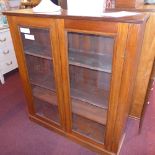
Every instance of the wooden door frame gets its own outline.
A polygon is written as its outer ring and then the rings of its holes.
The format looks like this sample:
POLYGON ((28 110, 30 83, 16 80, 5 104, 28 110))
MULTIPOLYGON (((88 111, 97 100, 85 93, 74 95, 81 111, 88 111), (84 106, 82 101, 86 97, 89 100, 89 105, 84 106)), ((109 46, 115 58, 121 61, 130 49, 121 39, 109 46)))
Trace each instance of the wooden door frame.
MULTIPOLYGON (((55 78, 57 97, 58 101, 58 105, 60 120, 60 125, 64 131, 65 129, 65 120, 64 116, 63 97, 61 83, 61 70, 59 50, 57 39, 58 35, 57 33, 57 29, 55 24, 55 20, 53 19, 37 17, 29 17, 11 16, 7 16, 8 21, 11 26, 10 29, 13 40, 14 47, 16 52, 16 55, 19 66, 19 71, 22 82, 22 84, 24 89, 24 93, 25 93, 28 106, 28 111, 30 116, 36 117, 34 108, 32 92, 30 84, 30 82, 27 70, 25 58, 23 50, 22 43, 19 32, 18 27, 19 26, 23 26, 41 28, 45 28, 49 29, 50 33, 51 42, 53 58, 54 80, 55 78), (18 45, 17 43, 18 41, 18 45)), ((54 125, 52 126, 60 127, 54 123, 50 122, 54 125)))

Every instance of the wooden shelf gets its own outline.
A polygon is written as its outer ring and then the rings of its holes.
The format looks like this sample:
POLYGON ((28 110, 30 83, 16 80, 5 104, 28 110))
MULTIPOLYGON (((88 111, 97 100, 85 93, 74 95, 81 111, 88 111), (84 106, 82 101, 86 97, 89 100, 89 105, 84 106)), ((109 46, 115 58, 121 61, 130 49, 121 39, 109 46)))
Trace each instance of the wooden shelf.
MULTIPOLYGON (((76 114, 86 118, 94 121, 104 125, 106 124, 107 112, 107 110, 103 108, 99 107, 96 106, 86 102, 76 99, 72 98, 72 112, 76 114)), ((44 101, 49 103, 53 105, 57 105, 57 101, 56 94, 54 91, 51 91, 37 86, 33 88, 33 95, 37 98, 44 101)))
POLYGON ((25 54, 32 56, 33 56, 46 59, 51 60, 53 59, 49 56, 43 55, 38 53, 37 55, 37 52, 31 52, 25 51, 25 54))
POLYGON ((74 132, 78 133, 95 141, 99 143, 103 143, 102 144, 104 143, 105 127, 105 126, 101 124, 86 118, 76 114, 73 114, 72 121, 72 127, 74 132))
POLYGON ((54 105, 57 105, 57 99, 56 92, 53 90, 48 90, 45 88, 40 87, 36 86, 34 86, 33 91, 33 96, 41 100, 45 101, 54 105))
POLYGON ((84 91, 71 88, 71 95, 73 99, 78 100, 83 102, 88 103, 97 107, 105 109, 108 109, 108 96, 109 92, 106 92, 105 94, 107 95, 104 95, 104 92, 101 94, 98 93, 94 95, 93 95, 88 92, 86 92, 84 91))
POLYGON ((30 83, 33 85, 44 88, 48 90, 54 91, 55 90, 55 86, 51 81, 45 80, 47 78, 40 80, 42 81, 38 81, 34 78, 32 79, 30 79, 30 83))
POLYGON ((59 115, 58 106, 53 104, 49 104, 49 103, 43 100, 38 98, 38 96, 36 97, 34 97, 34 105, 36 114, 47 120, 53 121, 57 123, 58 124, 60 124, 60 120, 59 115))
MULTIPOLYGON (((43 28, 35 28, 30 26, 26 27, 24 25, 24 29, 25 28, 29 30, 29 34, 26 34, 21 32, 20 35, 22 39, 23 49, 24 47, 24 52, 32 53, 40 55, 47 57, 51 57, 52 55, 52 49, 50 41, 50 38, 49 29, 43 28), (27 39, 25 35, 30 35, 34 37, 31 41, 31 39, 27 39)), ((22 25, 21 28, 23 28, 23 27, 22 25)))
POLYGON ((75 66, 81 67, 93 70, 100 71, 108 73, 111 73, 111 69, 110 71, 109 68, 106 68, 102 69, 104 68, 94 67, 86 64, 78 63, 80 62, 69 61, 69 64, 75 66))
POLYGON ((90 104, 90 103, 79 100, 72 98, 72 111, 73 113, 81 116, 90 120, 92 120, 103 125, 106 125, 107 115, 107 110, 103 108, 93 105, 95 104, 90 104))
POLYGON ((27 47, 28 46, 24 47, 24 53, 29 53, 43 56, 50 57, 50 59, 52 55, 51 54, 51 50, 45 47, 39 46, 41 45, 33 44, 35 45, 30 45, 27 47))
POLYGON ((68 42, 69 52, 70 50, 72 51, 79 52, 77 51, 84 53, 91 54, 89 53, 100 54, 109 54, 109 55, 113 53, 114 37, 104 36, 106 35, 100 34, 93 34, 81 32, 69 32, 67 33, 68 38, 68 42))
POLYGON ((83 49, 69 48, 69 52, 75 52, 81 54, 86 54, 92 56, 96 55, 94 56, 98 55, 96 56, 111 56, 111 55, 107 53, 109 52, 102 53, 104 52, 97 52, 90 49, 91 50, 87 51, 83 49))
POLYGON ((51 60, 45 59, 38 57, 30 55, 26 55, 28 54, 24 55, 26 56, 26 60, 28 72, 29 75, 30 83, 41 86, 46 88, 51 89, 53 90, 55 87, 53 68, 53 66, 51 60))
POLYGON ((89 69, 105 72, 107 73, 111 73, 112 67, 112 56, 105 54, 106 55, 102 54, 103 55, 99 54, 100 55, 96 54, 90 53, 90 55, 87 51, 87 53, 82 52, 78 52, 72 51, 70 49, 69 54, 69 64, 72 65, 73 65, 86 68, 89 69))

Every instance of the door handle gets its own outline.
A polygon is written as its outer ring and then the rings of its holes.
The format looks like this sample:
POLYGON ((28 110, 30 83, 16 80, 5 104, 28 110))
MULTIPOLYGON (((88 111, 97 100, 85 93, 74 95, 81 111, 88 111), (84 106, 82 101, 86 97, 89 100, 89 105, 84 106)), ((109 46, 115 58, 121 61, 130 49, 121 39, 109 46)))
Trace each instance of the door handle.
POLYGON ((4 56, 5 55, 9 53, 9 50, 5 51, 3 51, 4 56))
POLYGON ((2 39, 0 39, 0 42, 5 42, 6 40, 6 38, 2 39))
POLYGON ((5 64, 8 66, 12 65, 13 62, 11 60, 10 62, 5 64))

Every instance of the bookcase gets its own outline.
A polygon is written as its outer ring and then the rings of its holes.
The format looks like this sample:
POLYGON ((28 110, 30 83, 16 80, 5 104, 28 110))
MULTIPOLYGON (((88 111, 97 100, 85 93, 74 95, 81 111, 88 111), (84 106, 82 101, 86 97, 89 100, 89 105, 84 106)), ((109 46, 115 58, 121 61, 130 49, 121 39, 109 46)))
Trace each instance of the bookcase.
POLYGON ((134 83, 137 71, 145 27, 148 16, 144 14, 139 14, 135 16, 120 18, 114 18, 75 16, 69 16, 66 11, 62 11, 60 15, 53 14, 43 14, 35 13, 30 9, 25 10, 9 11, 3 13, 7 16, 19 66, 19 70, 22 81, 25 94, 27 101, 29 115, 30 119, 71 139, 98 152, 106 155, 111 154, 115 154, 118 152, 120 143, 123 136, 127 118, 130 107, 130 101, 133 91, 134 83))

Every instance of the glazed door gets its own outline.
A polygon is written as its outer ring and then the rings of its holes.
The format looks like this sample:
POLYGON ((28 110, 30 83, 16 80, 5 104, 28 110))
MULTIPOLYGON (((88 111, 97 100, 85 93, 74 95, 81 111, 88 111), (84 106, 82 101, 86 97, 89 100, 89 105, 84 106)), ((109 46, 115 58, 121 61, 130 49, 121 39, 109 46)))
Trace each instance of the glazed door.
MULTIPOLYGON (((29 102, 29 109, 30 113, 39 119, 53 124, 60 127, 64 127, 62 119, 63 108, 59 105, 61 105, 61 101, 60 86, 61 76, 59 62, 59 58, 57 49, 57 36, 56 31, 55 24, 54 20, 44 19, 45 20, 35 18, 35 19, 27 18, 20 20, 19 17, 16 21, 16 25, 21 46, 21 50, 23 50, 18 53, 20 58, 19 62, 26 66, 20 69, 21 73, 24 70, 26 78, 27 78, 28 86, 25 86, 27 90, 25 91, 30 91, 32 95, 28 95, 27 97, 32 99, 29 102)), ((25 78, 23 76, 23 81, 25 78)))
MULTIPOLYGON (((68 66, 69 92, 70 100, 68 101, 70 104, 70 118, 71 122, 69 127, 68 132, 90 142, 95 143, 99 145, 105 145, 105 140, 109 131, 107 131, 107 126, 114 122, 110 122, 107 120, 115 117, 111 111, 114 107, 113 102, 111 99, 116 97, 114 95, 112 98, 113 92, 118 98, 120 82, 121 79, 122 78, 118 79, 117 73, 113 70, 117 68, 118 73, 121 78, 122 74, 122 67, 124 59, 124 50, 120 50, 120 56, 118 53, 117 43, 118 43, 120 34, 118 32, 117 26, 115 23, 113 27, 108 23, 98 23, 103 25, 99 28, 97 22, 91 22, 86 26, 84 22, 79 22, 79 26, 70 20, 69 22, 66 22, 66 36, 67 43, 66 45, 68 61, 68 66), (79 28, 80 29, 75 29, 74 25, 79 28), (118 83, 113 82, 117 79, 118 83), (117 88, 115 87, 118 84, 117 88)), ((124 41, 126 36, 123 36, 124 41)), ((122 44, 123 49, 125 44, 122 44)))
POLYGON ((68 43, 69 65, 70 89, 71 100, 72 114, 72 130, 83 135, 100 143, 104 143, 104 137, 106 125, 107 118, 108 102, 110 90, 110 85, 112 70, 112 60, 114 44, 114 37, 109 37, 102 35, 91 34, 87 33, 73 32, 68 32, 68 43))

